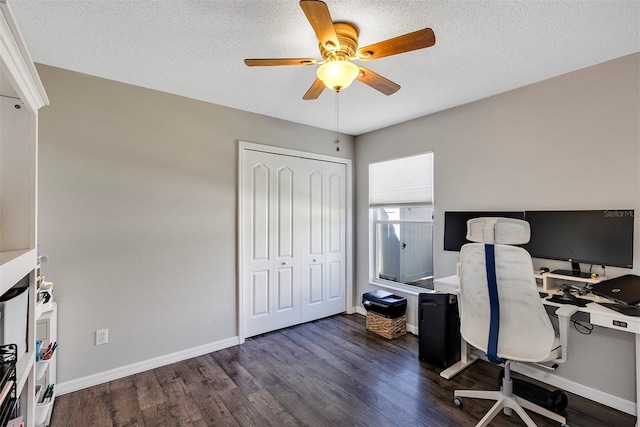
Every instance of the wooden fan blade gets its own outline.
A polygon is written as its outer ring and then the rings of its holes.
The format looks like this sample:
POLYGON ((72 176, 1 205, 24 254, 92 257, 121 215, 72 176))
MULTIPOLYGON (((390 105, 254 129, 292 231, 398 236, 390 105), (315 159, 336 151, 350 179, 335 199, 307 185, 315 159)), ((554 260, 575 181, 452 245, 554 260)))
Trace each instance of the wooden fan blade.
POLYGON ((364 61, 368 61, 415 50, 430 47, 435 44, 435 35, 430 27, 420 30, 360 48, 357 52, 357 56, 364 61))
POLYGON ((312 65, 317 63, 316 59, 310 58, 266 58, 262 59, 245 59, 244 61, 247 66, 285 66, 308 65, 312 65))
POLYGON ((368 69, 363 67, 359 67, 360 73, 357 78, 360 81, 381 92, 386 95, 391 95, 396 92, 400 89, 400 85, 397 84, 374 72, 368 69))
POLYGON ((316 79, 315 81, 303 97, 304 100, 313 100, 318 98, 324 89, 325 87, 324 83, 319 79, 316 79))
POLYGON ((318 99, 318 98, 324 89, 325 87, 324 82, 323 84, 321 79, 316 79, 316 80, 311 86, 308 91, 304 95, 302 98, 306 101, 309 101, 314 99, 318 99))
POLYGON ((309 22, 313 28, 320 43, 328 50, 334 50, 340 46, 340 44, 327 6, 324 2, 316 0, 301 0, 300 5, 304 12, 309 22))

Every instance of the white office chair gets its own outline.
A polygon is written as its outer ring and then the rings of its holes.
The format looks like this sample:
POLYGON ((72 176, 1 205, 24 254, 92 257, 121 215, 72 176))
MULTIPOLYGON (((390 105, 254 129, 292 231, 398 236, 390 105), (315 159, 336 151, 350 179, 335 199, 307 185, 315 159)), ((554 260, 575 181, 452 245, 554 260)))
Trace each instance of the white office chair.
POLYGON ((537 426, 523 408, 530 410, 566 425, 566 418, 513 394, 513 384, 510 374, 510 361, 558 364, 566 361, 570 317, 577 311, 577 307, 566 305, 556 311, 559 321, 560 337, 556 337, 553 327, 538 293, 530 255, 525 249, 509 245, 527 243, 530 237, 530 228, 526 221, 504 218, 477 218, 468 221, 467 239, 473 242, 463 246, 461 250, 460 299, 461 334, 468 343, 485 352, 490 361, 505 365, 501 391, 455 390, 454 401, 460 407, 463 397, 496 400, 495 404, 476 426, 486 426, 502 409, 510 416, 513 409, 529 427, 537 426))

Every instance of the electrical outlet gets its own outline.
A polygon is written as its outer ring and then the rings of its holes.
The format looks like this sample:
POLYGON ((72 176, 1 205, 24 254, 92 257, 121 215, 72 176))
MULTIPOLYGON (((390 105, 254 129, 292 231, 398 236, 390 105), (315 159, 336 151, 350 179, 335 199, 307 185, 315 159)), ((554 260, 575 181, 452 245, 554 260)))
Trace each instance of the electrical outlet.
POLYGON ((107 344, 108 342, 108 329, 101 329, 96 331, 95 340, 95 345, 100 345, 107 344))

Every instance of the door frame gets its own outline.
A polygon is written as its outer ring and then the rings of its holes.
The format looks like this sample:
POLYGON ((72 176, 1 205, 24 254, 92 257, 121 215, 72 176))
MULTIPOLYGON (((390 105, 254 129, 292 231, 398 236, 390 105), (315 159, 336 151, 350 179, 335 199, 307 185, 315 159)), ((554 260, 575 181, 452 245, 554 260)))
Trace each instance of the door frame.
POLYGON ((244 158, 245 150, 258 151, 273 154, 304 158, 335 163, 344 164, 346 169, 346 189, 345 211, 346 219, 345 230, 346 234, 345 239, 345 268, 346 272, 345 287, 346 312, 352 315, 355 311, 353 299, 353 182, 352 159, 336 157, 279 147, 243 141, 238 141, 238 168, 237 201, 238 211, 236 224, 237 228, 237 268, 236 272, 237 282, 237 332, 239 343, 243 344, 245 340, 244 331, 244 306, 243 302, 245 297, 244 288, 242 281, 243 271, 244 232, 242 219, 244 214, 243 197, 242 193, 244 186, 243 178, 244 158))

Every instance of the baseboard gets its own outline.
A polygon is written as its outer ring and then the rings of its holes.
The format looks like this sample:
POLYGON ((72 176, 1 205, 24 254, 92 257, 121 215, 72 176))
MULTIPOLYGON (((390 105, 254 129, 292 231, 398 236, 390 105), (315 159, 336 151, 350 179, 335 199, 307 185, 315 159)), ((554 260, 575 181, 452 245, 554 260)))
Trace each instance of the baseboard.
POLYGON ((365 309, 364 308, 359 306, 355 306, 354 309, 354 311, 358 314, 362 315, 366 317, 366 313, 367 313, 365 309))
MULTIPOLYGON (((407 323, 406 328, 407 332, 417 336, 418 334, 418 330, 417 326, 413 325, 411 325, 407 323)), ((354 311, 358 314, 362 315, 366 317, 366 310, 362 307, 358 306, 354 306, 354 311)))
POLYGON ((635 416, 636 414, 636 403, 610 394, 584 385, 564 378, 550 372, 546 372, 525 364, 515 363, 512 362, 511 369, 526 376, 552 386, 594 401, 604 405, 635 416))
POLYGON ((355 306, 354 309, 354 311, 358 314, 365 316, 366 316, 367 311, 362 307, 358 306, 355 306))
POLYGON ((417 336, 418 334, 418 329, 417 327, 413 325, 407 324, 406 327, 408 332, 412 334, 417 336))
POLYGON ((97 385, 156 368, 189 359, 237 345, 240 343, 238 337, 233 337, 223 340, 162 356, 95 374, 65 382, 56 384, 56 395, 61 395, 73 392, 97 385))

